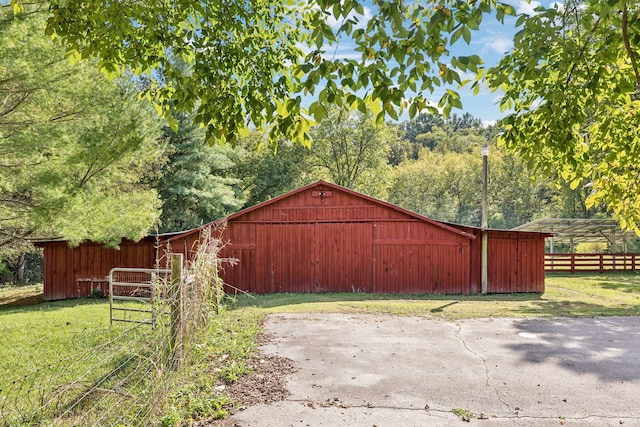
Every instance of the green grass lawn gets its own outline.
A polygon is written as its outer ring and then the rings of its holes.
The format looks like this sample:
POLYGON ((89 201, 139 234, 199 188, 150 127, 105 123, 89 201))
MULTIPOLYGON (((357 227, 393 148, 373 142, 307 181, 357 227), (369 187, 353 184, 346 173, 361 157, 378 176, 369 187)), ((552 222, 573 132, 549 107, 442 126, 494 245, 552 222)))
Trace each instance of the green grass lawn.
MULTIPOLYGON (((111 373, 116 367, 123 366, 118 372, 125 372, 128 367, 125 362, 130 359, 133 363, 144 348, 146 337, 144 332, 123 324, 109 327, 109 305, 107 299, 80 299, 51 302, 37 302, 42 300, 34 297, 32 288, 0 289, 0 301, 6 301, 0 307, 0 414, 6 417, 27 417, 9 422, 0 416, 0 424, 20 425, 31 422, 27 420, 43 402, 55 412, 67 405, 66 400, 83 394, 88 387, 101 382, 106 386, 111 382, 111 373)), ((42 422, 48 425, 47 416, 37 414, 33 422, 42 422)))
MULTIPOLYGON (((255 350, 261 322, 269 313, 300 312, 327 312, 368 313, 419 316, 450 320, 479 317, 514 317, 617 316, 640 315, 640 274, 547 275, 546 292, 539 294, 511 294, 463 296, 344 294, 282 294, 235 297, 215 320, 194 354, 196 362, 174 379, 172 387, 166 390, 166 400, 158 403, 155 420, 176 421, 224 413, 221 404, 225 398, 213 389, 217 377, 226 382, 246 372, 245 362, 255 350)), ((137 333, 122 333, 132 327, 128 324, 109 325, 109 305, 107 299, 81 299, 53 302, 41 302, 41 287, 0 288, 0 426, 11 409, 20 411, 21 394, 58 382, 73 383, 79 376, 87 383, 95 382, 120 363, 125 355, 156 351, 147 345, 149 326, 137 333)), ((135 396, 144 394, 144 390, 137 390, 135 396)))
POLYGON ((553 274, 546 277, 546 291, 541 294, 446 295, 394 295, 339 293, 317 294, 277 294, 253 296, 238 296, 236 303, 239 307, 251 306, 261 308, 270 313, 295 312, 322 312, 377 313, 444 318, 448 320, 479 317, 549 317, 572 316, 617 316, 640 315, 640 274, 620 273, 596 275, 588 275, 553 274))
POLYGON ((219 395, 214 388, 217 376, 224 382, 234 379, 248 371, 244 362, 254 354, 256 337, 266 313, 250 308, 223 311, 213 319, 208 332, 189 353, 189 368, 174 373, 157 363, 158 355, 167 351, 167 329, 121 323, 110 326, 109 303, 107 299, 77 299, 41 303, 41 287, 0 288, 0 425, 144 425, 159 423, 165 418, 178 420, 224 414, 225 395, 219 395), (68 412, 78 396, 89 396, 74 411, 68 412), (115 417, 99 419, 104 413, 115 417), (163 378, 168 382, 157 384, 158 378, 163 378), (45 413, 40 408, 44 406, 51 410, 45 413), (84 412, 88 407, 92 413, 84 412))

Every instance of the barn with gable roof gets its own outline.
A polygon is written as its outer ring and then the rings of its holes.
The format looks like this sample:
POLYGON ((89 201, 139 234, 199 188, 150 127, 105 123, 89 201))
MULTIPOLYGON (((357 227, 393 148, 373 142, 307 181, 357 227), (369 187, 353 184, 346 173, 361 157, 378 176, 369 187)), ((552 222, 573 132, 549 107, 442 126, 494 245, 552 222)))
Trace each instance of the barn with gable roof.
MULTIPOLYGON (((227 224, 220 237, 226 244, 222 256, 238 259, 237 265, 225 267, 222 276, 229 290, 236 289, 252 293, 358 292, 404 294, 478 294, 481 290, 481 229, 433 220, 394 205, 324 181, 318 181, 196 229, 164 235, 147 237, 138 242, 123 242, 120 251, 87 242, 73 248, 60 241, 38 242, 44 249, 44 294, 46 300, 89 296, 97 287, 104 293, 106 277, 113 267, 128 267, 151 268, 164 265, 167 252, 183 253, 188 261, 193 257, 202 231, 206 226, 227 224)), ((546 233, 505 230, 488 230, 488 293, 544 292, 544 246, 546 233)))

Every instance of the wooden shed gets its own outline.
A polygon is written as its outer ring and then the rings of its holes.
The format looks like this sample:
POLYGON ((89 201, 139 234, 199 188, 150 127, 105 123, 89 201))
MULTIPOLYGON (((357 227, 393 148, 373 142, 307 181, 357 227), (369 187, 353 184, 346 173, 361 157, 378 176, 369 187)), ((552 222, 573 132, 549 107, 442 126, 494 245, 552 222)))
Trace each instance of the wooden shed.
POLYGON ((85 242, 76 247, 70 247, 66 241, 44 241, 34 242, 35 245, 43 248, 43 266, 44 300, 47 301, 91 296, 95 291, 104 295, 108 295, 108 276, 111 268, 119 267, 153 268, 157 257, 156 250, 156 236, 148 236, 137 242, 122 240, 119 249, 109 248, 93 242, 85 242))
MULTIPOLYGON (((424 217, 394 205, 327 182, 319 181, 231 215, 215 223, 227 222, 221 237, 227 244, 223 255, 238 259, 238 265, 224 269, 223 278, 230 287, 253 293, 302 292, 356 292, 434 294, 480 294, 481 229, 441 222, 424 217)), ((123 241, 119 250, 109 249, 89 242, 72 249, 63 242, 39 242, 44 249, 44 274, 45 300, 88 296, 99 284, 104 292, 106 277, 112 267, 129 267, 150 268, 164 263, 163 257, 169 247, 172 252, 182 252, 188 260, 194 255, 202 228, 169 235, 147 237, 138 242, 123 241)), ((544 292, 544 233, 488 230, 488 293, 544 292)))
MULTIPOLYGON (((509 230, 487 229, 488 236, 487 259, 487 293, 525 293, 530 292, 539 293, 544 291, 545 238, 550 235, 548 233, 524 232, 509 230)), ((475 238, 472 244, 471 279, 472 287, 472 293, 479 293, 481 280, 481 229, 462 225, 450 224, 454 227, 472 234, 475 238)))

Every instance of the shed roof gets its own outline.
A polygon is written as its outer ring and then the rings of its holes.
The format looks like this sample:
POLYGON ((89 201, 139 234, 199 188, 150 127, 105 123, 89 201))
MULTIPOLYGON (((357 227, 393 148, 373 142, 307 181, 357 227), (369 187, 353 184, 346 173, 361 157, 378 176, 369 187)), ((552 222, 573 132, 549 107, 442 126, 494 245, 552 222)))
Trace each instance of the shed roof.
POLYGON ((171 237, 166 241, 170 242, 176 239, 182 238, 197 232, 208 226, 225 221, 229 221, 257 210, 265 208, 284 199, 292 197, 302 192, 307 191, 320 186, 329 188, 336 191, 340 191, 366 200, 396 211, 408 216, 428 223, 452 233, 470 239, 475 239, 475 236, 457 228, 439 221, 428 218, 390 203, 349 189, 335 184, 320 180, 316 182, 302 187, 251 207, 242 210, 223 218, 217 220, 194 229, 192 229, 171 237))
POLYGON ((552 237, 556 240, 563 241, 573 241, 573 243, 592 242, 607 242, 612 243, 621 239, 629 239, 638 238, 635 232, 622 230, 616 220, 611 218, 597 219, 567 218, 543 218, 522 225, 514 228, 513 230, 520 231, 534 231, 552 233, 552 237))
MULTIPOLYGON (((183 234, 183 230, 178 232, 169 232, 165 233, 151 234, 144 236, 137 240, 132 240, 123 238, 120 242, 131 242, 136 243, 145 240, 153 239, 162 240, 166 240, 173 236, 183 234)), ((57 238, 43 239, 33 239, 29 241, 36 247, 43 247, 47 245, 62 244, 66 244, 69 242, 67 240, 62 238, 56 237, 57 238)), ((91 244, 102 245, 104 244, 92 241, 86 240, 80 243, 83 244, 91 244)))

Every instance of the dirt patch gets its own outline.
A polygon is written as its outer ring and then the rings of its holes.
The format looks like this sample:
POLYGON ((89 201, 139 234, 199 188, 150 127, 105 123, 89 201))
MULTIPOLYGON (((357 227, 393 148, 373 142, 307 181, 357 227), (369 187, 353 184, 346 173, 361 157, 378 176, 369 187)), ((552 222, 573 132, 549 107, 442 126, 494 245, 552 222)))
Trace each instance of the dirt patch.
MULTIPOLYGON (((233 414, 258 404, 275 402, 283 400, 291 394, 286 386, 286 376, 296 371, 291 359, 278 356, 259 354, 249 361, 252 372, 239 378, 235 383, 226 386, 222 392, 228 395, 233 401, 233 406, 229 408, 230 417, 223 420, 209 420, 192 425, 214 427, 241 427, 233 418, 233 414)), ((257 340, 260 344, 268 342, 271 337, 262 334, 257 340)))
POLYGON ((295 371, 293 363, 290 359, 277 356, 261 356, 263 357, 253 359, 251 364, 253 372, 241 378, 233 384, 227 387, 226 392, 235 401, 234 411, 245 409, 247 407, 262 403, 269 403, 284 400, 290 393, 286 386, 286 376, 295 371))

